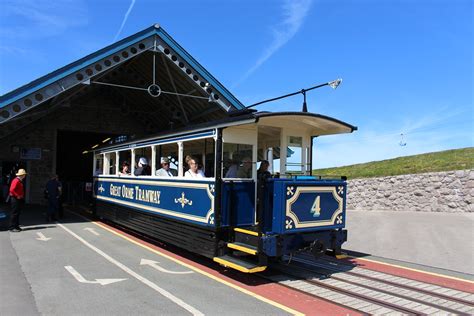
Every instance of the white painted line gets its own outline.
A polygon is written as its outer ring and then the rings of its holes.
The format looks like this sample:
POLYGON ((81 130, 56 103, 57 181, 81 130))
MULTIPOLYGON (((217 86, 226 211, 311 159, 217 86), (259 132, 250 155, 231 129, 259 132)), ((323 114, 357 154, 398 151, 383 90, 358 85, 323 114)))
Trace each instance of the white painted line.
POLYGON ((147 259, 141 259, 140 265, 148 265, 161 272, 167 273, 170 274, 186 274, 195 273, 192 271, 171 271, 164 268, 158 265, 159 262, 147 259))
POLYGON ((94 251, 102 256, 107 260, 115 265, 141 282, 145 284, 156 291, 162 295, 188 311, 194 315, 204 315, 203 313, 186 303, 169 292, 163 289, 154 283, 142 276, 132 270, 123 264, 113 258, 101 250, 89 243, 81 237, 76 234, 62 224, 58 223, 58 225, 85 245, 94 251))
POLYGON ((83 229, 86 230, 97 236, 99 236, 101 235, 97 232, 96 232, 94 228, 90 228, 88 227, 83 229))
POLYGON ((37 232, 38 238, 35 239, 42 241, 47 241, 53 238, 47 238, 43 233, 39 232, 37 232))
POLYGON ((126 280, 128 279, 97 279, 94 281, 89 281, 87 280, 78 272, 71 266, 65 266, 66 270, 72 274, 75 278, 75 279, 81 283, 96 284, 106 285, 126 280))

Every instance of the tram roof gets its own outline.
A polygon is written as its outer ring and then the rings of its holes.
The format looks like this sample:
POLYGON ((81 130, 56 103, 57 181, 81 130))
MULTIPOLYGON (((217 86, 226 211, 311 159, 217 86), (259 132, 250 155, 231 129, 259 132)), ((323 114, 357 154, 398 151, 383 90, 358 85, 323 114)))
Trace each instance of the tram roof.
POLYGON ((196 134, 218 128, 224 128, 234 126, 239 126, 249 124, 256 124, 264 126, 281 127, 295 126, 296 123, 299 129, 306 129, 313 136, 331 135, 345 133, 350 133, 358 129, 357 127, 334 118, 320 114, 304 112, 257 112, 253 110, 242 110, 241 113, 222 120, 200 124, 193 127, 188 127, 166 132, 159 133, 149 137, 141 139, 136 139, 120 143, 104 145, 98 147, 93 150, 97 152, 105 152, 122 149, 145 145, 151 145, 155 141, 166 139, 173 139, 179 136, 196 134))
MULTIPOLYGON (((37 117, 51 108, 65 106, 78 96, 88 93, 93 96, 99 93, 108 93, 117 99, 112 101, 117 104, 126 103, 132 108, 131 112, 138 106, 150 126, 168 126, 169 121, 175 121, 177 127, 224 118, 234 111, 244 110, 244 105, 182 47, 159 25, 155 24, 150 27, 95 52, 50 73, 12 91, 0 96, 0 125, 28 117, 37 117), (163 92, 159 97, 153 97, 145 90, 155 80, 163 92), (156 74, 152 76, 154 63, 156 63, 156 74), (129 87, 128 89, 119 87, 120 85, 129 87), (172 93, 183 94, 178 96, 172 93)), ((156 129, 148 132, 156 132, 156 129)))

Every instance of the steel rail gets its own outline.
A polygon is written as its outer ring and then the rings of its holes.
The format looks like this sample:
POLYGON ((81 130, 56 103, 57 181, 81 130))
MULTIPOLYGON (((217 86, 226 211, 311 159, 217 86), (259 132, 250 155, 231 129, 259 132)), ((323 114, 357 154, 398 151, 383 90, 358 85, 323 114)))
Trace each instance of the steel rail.
MULTIPOLYGON (((301 262, 307 264, 313 265, 321 268, 333 271, 345 273, 349 274, 353 276, 359 277, 393 286, 400 287, 409 290, 437 297, 443 299, 455 302, 461 304, 474 307, 474 303, 460 298, 453 297, 439 293, 423 289, 408 285, 402 284, 395 282, 365 275, 357 272, 349 271, 343 269, 339 269, 332 266, 326 266, 322 264, 315 264, 307 260, 298 258, 293 258, 293 261, 301 262)), ((427 284, 433 284, 429 283, 420 281, 410 278, 402 277, 408 280, 411 280, 427 284)), ((393 276, 400 277, 400 276, 389 273, 382 272, 385 274, 393 276)), ((439 286, 443 288, 452 289, 446 287, 439 286)), ((350 267, 348 264, 344 266, 350 267)), ((349 282, 342 280, 340 281, 349 282)), ((459 292, 464 292, 463 290, 459 292)))
MULTIPOLYGON (((398 305, 391 303, 387 302, 383 300, 371 297, 366 295, 353 292, 331 285, 319 281, 313 280, 308 280, 301 277, 294 273, 289 272, 284 270, 277 269, 286 275, 293 277, 300 281, 316 286, 324 288, 338 293, 356 298, 383 307, 393 310, 412 315, 428 315, 418 311, 398 305)), ((360 312, 366 314, 364 311, 344 304, 345 303, 338 303, 344 306, 360 312)), ((307 294, 315 297, 322 298, 321 296, 307 292, 301 291, 307 294)), ((336 303, 338 302, 330 301, 332 303, 336 303)), ((323 274, 319 274, 323 276, 323 274)))

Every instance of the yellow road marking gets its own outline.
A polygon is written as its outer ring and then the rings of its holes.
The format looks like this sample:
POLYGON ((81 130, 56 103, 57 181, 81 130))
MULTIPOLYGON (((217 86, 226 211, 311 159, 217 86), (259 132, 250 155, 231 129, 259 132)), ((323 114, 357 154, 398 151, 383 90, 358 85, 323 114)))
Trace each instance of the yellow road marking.
POLYGON ((426 274, 428 274, 444 278, 452 279, 455 280, 469 283, 474 284, 474 281, 459 278, 446 275, 438 274, 439 273, 430 272, 412 268, 402 266, 383 262, 364 258, 350 257, 351 258, 359 260, 363 260, 367 261, 395 267, 426 274))
POLYGON ((251 296, 259 300, 286 311, 294 315, 303 316, 304 314, 288 307, 268 299, 255 293, 224 280, 217 277, 211 274, 200 269, 163 253, 146 245, 144 245, 134 240, 111 229, 98 222, 92 221, 92 223, 122 238, 132 243, 168 259, 176 263, 193 270, 216 281, 228 286, 241 292, 251 296))

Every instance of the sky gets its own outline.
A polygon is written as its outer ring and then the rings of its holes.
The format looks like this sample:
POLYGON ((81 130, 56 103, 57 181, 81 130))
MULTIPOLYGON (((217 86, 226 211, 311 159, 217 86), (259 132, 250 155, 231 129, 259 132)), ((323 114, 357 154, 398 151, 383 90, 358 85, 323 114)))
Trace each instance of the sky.
MULTIPOLYGON (((177 1, 113 0, 104 1, 54 0, 0 0, 0 96, 99 49, 157 23, 161 26, 245 105, 296 91, 339 78, 344 81, 335 91, 327 86, 307 93, 308 111, 333 117, 359 127, 354 133, 315 138, 313 166, 317 168, 339 166, 429 152, 474 146, 473 68, 473 0, 339 0, 281 0, 177 1)), ((257 107, 261 111, 300 111, 302 106, 302 95, 296 96, 257 107)))

